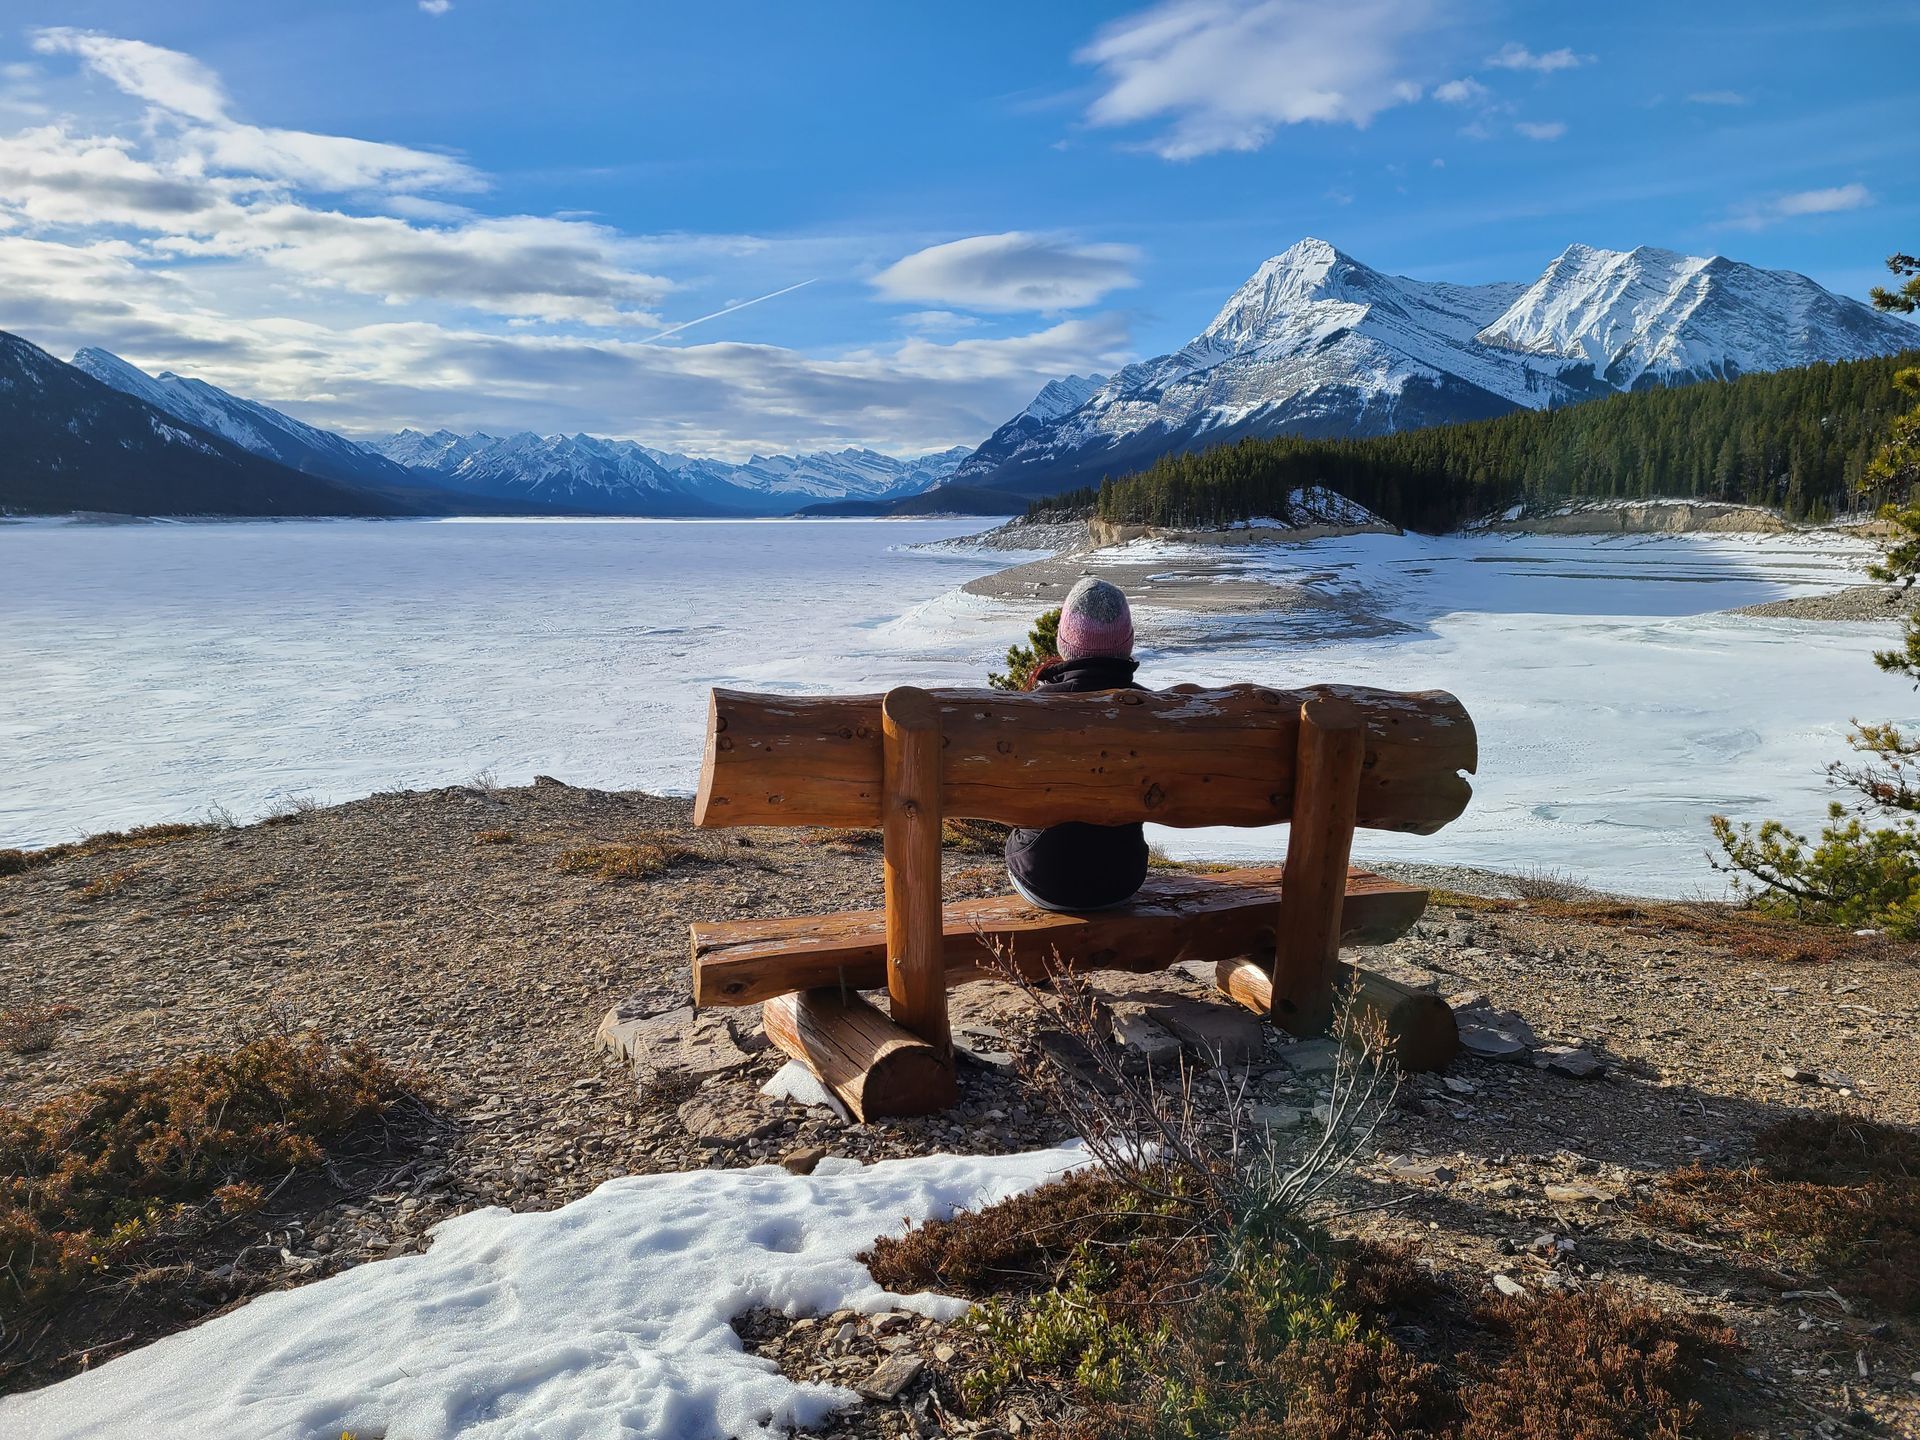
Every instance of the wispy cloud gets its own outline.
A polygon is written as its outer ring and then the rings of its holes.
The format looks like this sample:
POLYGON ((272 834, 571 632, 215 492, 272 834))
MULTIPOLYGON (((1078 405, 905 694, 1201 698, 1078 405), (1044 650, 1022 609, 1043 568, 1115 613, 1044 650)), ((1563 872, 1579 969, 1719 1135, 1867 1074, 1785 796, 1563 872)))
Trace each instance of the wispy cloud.
POLYGON ((452 0, 419 0, 419 9, 431 16, 438 17, 446 15, 453 7, 452 0))
POLYGON ((1486 99, 1490 93, 1487 87, 1470 75, 1440 84, 1432 90, 1433 99, 1449 104, 1471 104, 1486 99))
POLYGON ((1757 231, 1791 219, 1847 212, 1866 208, 1876 203, 1874 196, 1863 183, 1850 183, 1844 185, 1793 192, 1750 203, 1740 208, 1722 223, 1730 228, 1757 231))
POLYGON ((1581 55, 1565 47, 1539 54, 1516 42, 1509 42, 1493 55, 1487 57, 1484 63, 1495 68, 1544 74, 1576 68, 1593 60, 1592 55, 1581 55))
POLYGON ((1519 134, 1530 140, 1541 142, 1555 141, 1566 135, 1568 127, 1565 122, 1558 121, 1542 122, 1520 121, 1513 126, 1519 134))
POLYGON ((1722 89, 1690 93, 1687 98, 1689 103, 1699 105, 1729 107, 1739 107, 1750 103, 1747 96, 1734 90, 1722 89))
POLYGON ((1366 126, 1382 110, 1420 97, 1414 54, 1418 37, 1438 23, 1434 0, 1355 0, 1333 7, 1311 0, 1167 0, 1106 25, 1074 58, 1100 70, 1103 89, 1087 110, 1088 123, 1102 127, 1160 124, 1166 127, 1146 141, 1144 147, 1168 159, 1186 160, 1219 152, 1254 150, 1267 143, 1279 126, 1313 122, 1366 126))
POLYGON ((900 259, 873 277, 873 284, 885 297, 961 309, 997 312, 1051 312, 1082 308, 1095 303, 1114 290, 1137 284, 1134 268, 1140 257, 1132 247, 1114 244, 1088 244, 1061 237, 1022 232, 976 236, 932 246, 900 259))

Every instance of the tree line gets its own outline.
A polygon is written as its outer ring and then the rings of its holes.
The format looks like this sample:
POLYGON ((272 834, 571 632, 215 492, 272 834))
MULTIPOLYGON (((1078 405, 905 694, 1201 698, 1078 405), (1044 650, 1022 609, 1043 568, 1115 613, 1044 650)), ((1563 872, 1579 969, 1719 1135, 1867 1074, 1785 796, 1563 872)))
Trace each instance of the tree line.
POLYGON ((1615 500, 1685 498, 1772 506, 1796 521, 1821 521, 1837 513, 1909 501, 1868 473, 1871 460, 1904 401, 1893 376, 1920 357, 1912 353, 1635 392, 1544 411, 1522 410, 1500 418, 1353 440, 1251 438, 1163 458, 1142 471, 1032 503, 1029 516, 1093 513, 1113 522, 1210 529, 1257 515, 1284 515, 1292 492, 1313 485, 1326 485, 1404 528, 1436 532, 1522 504, 1532 511, 1566 499, 1615 500))

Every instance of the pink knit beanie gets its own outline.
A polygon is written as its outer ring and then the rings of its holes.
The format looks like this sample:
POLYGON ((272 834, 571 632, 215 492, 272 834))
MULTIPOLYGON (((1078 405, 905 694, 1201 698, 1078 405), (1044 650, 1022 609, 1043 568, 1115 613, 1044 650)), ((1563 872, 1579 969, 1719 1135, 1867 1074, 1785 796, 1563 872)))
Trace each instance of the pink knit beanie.
POLYGON ((1061 658, 1070 660, 1094 657, 1130 658, 1134 637, 1130 608, 1123 592, 1108 582, 1090 576, 1080 580, 1068 594, 1063 604, 1058 629, 1058 645, 1061 658))

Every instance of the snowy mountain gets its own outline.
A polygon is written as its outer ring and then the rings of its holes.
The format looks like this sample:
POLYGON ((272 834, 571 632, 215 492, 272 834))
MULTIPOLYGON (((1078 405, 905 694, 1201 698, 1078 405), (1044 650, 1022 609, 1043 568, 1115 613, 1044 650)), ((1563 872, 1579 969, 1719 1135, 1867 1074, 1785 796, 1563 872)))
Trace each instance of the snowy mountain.
POLYGON ((1200 335, 1179 351, 1126 367, 1065 410, 1085 376, 1053 382, 954 471, 949 482, 1040 495, 1141 468, 1160 455, 1249 435, 1363 436, 1556 405, 1643 385, 1670 384, 1888 353, 1920 344, 1920 329, 1826 291, 1804 276, 1647 248, 1620 253, 1573 245, 1534 282, 1464 286, 1384 275, 1317 239, 1306 239, 1260 266, 1200 335))
POLYGON ((412 506, 397 497, 356 488, 277 464, 197 422, 185 422, 169 407, 161 407, 64 362, 15 335, 0 333, 0 512, 51 513, 86 511, 143 515, 383 515, 412 513, 412 506))
POLYGON ((336 434, 311 426, 255 401, 243 399, 203 381, 166 372, 154 377, 105 350, 88 346, 74 355, 73 366, 107 385, 189 425, 218 436, 251 453, 315 476, 356 485, 403 487, 415 482, 403 465, 336 434))
POLYGON ((628 441, 583 435, 542 437, 528 432, 506 437, 406 430, 372 443, 374 448, 392 460, 431 472, 438 483, 471 494, 622 514, 784 514, 820 500, 888 500, 922 492, 946 477, 971 451, 967 446, 905 460, 864 449, 755 457, 741 464, 663 451, 628 441))

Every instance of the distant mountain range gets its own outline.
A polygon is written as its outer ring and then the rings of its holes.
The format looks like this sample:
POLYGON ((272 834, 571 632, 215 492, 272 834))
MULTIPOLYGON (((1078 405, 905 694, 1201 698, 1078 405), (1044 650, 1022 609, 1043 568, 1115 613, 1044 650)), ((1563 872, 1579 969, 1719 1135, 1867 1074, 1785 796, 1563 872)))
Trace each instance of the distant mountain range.
POLYGON ((651 515, 734 514, 785 515, 810 504, 843 500, 883 503, 929 490, 971 453, 969 446, 903 460, 864 449, 755 457, 740 464, 652 449, 628 440, 609 440, 583 434, 542 436, 527 432, 504 437, 406 430, 370 443, 382 458, 433 476, 437 484, 480 499, 511 499, 601 513, 651 515))
POLYGON ((1828 291, 1802 275, 1650 248, 1619 252, 1572 245, 1533 281, 1467 286, 1386 276, 1317 239, 1306 239, 1264 263, 1192 342, 1176 352, 1125 367, 1068 406, 1094 376, 1056 381, 956 468, 947 483, 1038 496, 1137 470, 1160 456, 1250 435, 1364 436, 1564 404, 1621 391, 1891 353, 1920 344, 1920 329, 1828 291))
POLYGON ((82 349, 69 367, 24 341, 0 332, 0 509, 249 514, 525 513, 695 515, 1006 513, 1037 497, 1140 469, 1163 455, 1252 435, 1364 436, 1572 403, 1608 393, 1893 353, 1920 344, 1920 330, 1794 274, 1649 248, 1620 253, 1572 245, 1533 281, 1466 286, 1383 275, 1322 241, 1308 238, 1264 263, 1188 346, 1112 374, 1059 377, 980 445, 902 459, 859 448, 723 462, 596 436, 403 431, 370 441, 353 441, 191 377, 150 374, 99 348, 82 349))

